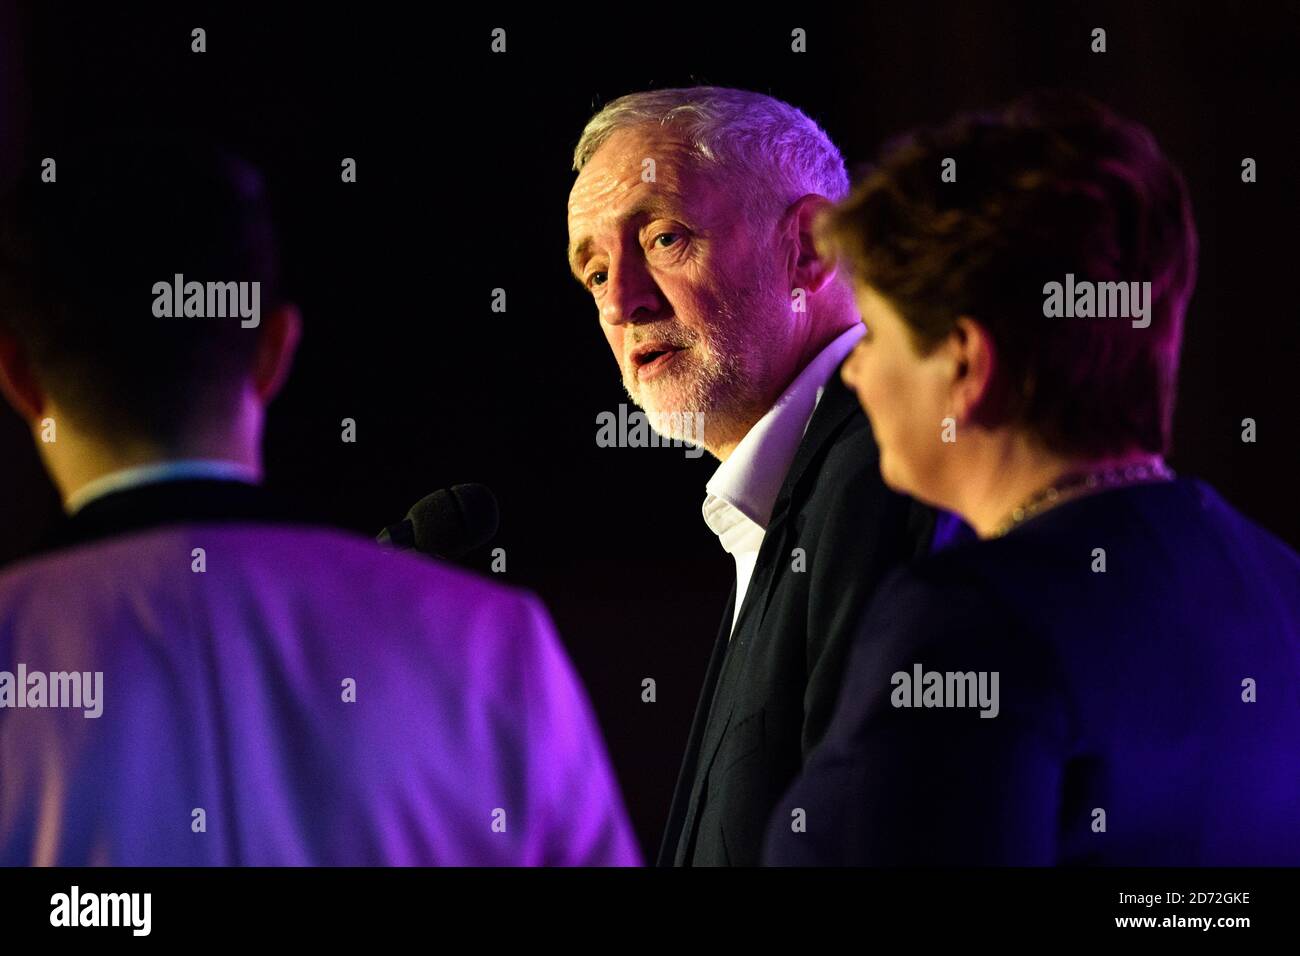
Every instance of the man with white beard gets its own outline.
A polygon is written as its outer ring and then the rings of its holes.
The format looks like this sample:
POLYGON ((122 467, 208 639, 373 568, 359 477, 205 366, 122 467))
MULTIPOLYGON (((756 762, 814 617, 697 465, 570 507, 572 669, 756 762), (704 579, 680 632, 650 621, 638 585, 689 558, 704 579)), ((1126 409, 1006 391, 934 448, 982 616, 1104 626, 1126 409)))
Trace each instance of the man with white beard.
POLYGON ((864 331, 849 286, 814 246, 814 224, 819 213, 849 192, 843 159, 824 132, 802 112, 768 96, 740 90, 700 87, 637 93, 613 101, 589 121, 574 154, 575 181, 568 203, 570 269, 592 296, 629 396, 662 428, 703 417, 703 435, 671 436, 698 441, 722 463, 705 489, 704 519, 736 564, 736 583, 710 660, 660 851, 660 865, 752 865, 758 863, 767 816, 827 726, 839 687, 846 646, 866 602, 884 573, 929 547, 934 513, 884 488, 870 427, 837 371, 864 331))

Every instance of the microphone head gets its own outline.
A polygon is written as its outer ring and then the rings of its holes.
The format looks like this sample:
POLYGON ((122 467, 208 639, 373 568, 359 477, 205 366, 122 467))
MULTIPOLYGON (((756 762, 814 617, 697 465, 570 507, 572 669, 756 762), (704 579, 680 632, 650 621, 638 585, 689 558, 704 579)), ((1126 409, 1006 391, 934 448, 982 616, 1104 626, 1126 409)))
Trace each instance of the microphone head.
POLYGON ((494 495, 484 484, 466 483, 433 492, 412 506, 406 517, 411 523, 415 549, 421 553, 456 560, 490 541, 497 531, 499 523, 499 507, 494 495))

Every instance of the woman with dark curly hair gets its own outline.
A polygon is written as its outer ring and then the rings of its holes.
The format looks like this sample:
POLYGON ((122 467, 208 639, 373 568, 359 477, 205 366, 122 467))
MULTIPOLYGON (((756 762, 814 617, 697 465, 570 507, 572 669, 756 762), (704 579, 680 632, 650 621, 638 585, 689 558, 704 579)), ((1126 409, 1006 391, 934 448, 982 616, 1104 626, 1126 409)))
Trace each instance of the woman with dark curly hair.
POLYGON ((821 239, 853 273, 867 334, 842 369, 873 424, 887 485, 962 516, 979 538, 927 557, 880 588, 855 645, 833 724, 770 821, 766 860, 783 864, 1300 864, 1300 558, 1198 481, 1174 475, 1166 464, 1183 318, 1195 280, 1197 241, 1186 186, 1147 130, 1088 100, 1068 94, 1036 94, 996 114, 970 116, 903 141, 822 223, 821 239))

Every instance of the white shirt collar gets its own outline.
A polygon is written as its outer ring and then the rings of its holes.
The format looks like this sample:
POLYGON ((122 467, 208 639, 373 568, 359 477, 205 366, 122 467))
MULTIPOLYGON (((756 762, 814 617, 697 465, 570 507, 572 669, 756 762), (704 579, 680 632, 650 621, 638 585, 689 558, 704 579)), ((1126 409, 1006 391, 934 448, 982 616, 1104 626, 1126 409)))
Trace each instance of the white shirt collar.
POLYGON ((261 480, 260 472, 239 462, 205 459, 183 459, 140 465, 114 471, 93 480, 69 495, 65 503, 65 510, 70 516, 94 500, 106 495, 141 485, 171 480, 204 479, 233 480, 256 484, 261 480))
POLYGON ((707 484, 703 512, 705 522, 719 538, 724 549, 733 554, 738 547, 756 551, 754 529, 759 529, 758 542, 770 519, 777 497, 827 382, 865 332, 864 325, 857 323, 832 340, 799 374, 769 410, 749 431, 726 460, 722 462, 707 484))

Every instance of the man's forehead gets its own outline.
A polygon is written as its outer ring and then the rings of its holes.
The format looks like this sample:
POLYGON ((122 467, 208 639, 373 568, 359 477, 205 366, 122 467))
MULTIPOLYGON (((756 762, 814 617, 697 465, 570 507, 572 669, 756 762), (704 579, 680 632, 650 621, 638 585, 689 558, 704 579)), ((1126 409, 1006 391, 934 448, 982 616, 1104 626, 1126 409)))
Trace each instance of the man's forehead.
POLYGON ((662 182, 644 184, 638 180, 626 187, 599 193, 589 198, 581 197, 570 203, 569 212, 570 228, 585 231, 605 225, 623 223, 633 219, 649 219, 683 215, 693 205, 699 205, 687 193, 662 182))
POLYGON ((570 193, 568 211, 570 220, 584 218, 599 212, 625 214, 634 207, 656 202, 666 205, 687 200, 698 177, 697 160, 689 145, 674 136, 664 133, 649 133, 637 128, 616 132, 597 150, 579 174, 570 193))

